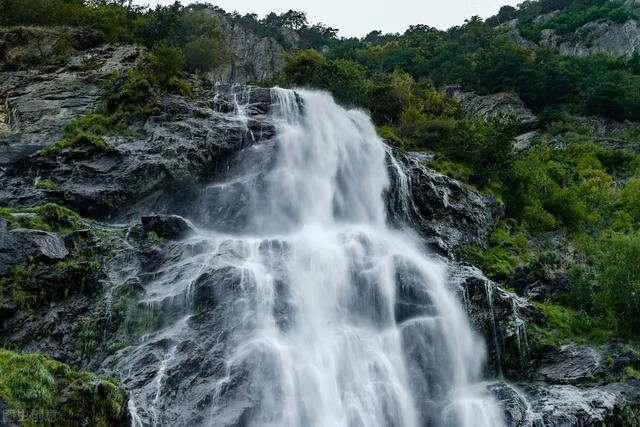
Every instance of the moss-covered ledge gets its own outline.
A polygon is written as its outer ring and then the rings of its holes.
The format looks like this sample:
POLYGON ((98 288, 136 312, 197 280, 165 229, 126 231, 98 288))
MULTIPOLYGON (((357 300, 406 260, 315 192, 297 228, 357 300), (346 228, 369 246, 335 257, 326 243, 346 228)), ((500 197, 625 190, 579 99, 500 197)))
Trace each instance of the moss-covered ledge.
POLYGON ((102 426, 121 425, 126 417, 125 395, 113 379, 87 372, 79 372, 64 364, 37 354, 20 354, 0 348, 0 398, 6 405, 8 414, 2 414, 23 426, 63 425, 84 426, 102 426))

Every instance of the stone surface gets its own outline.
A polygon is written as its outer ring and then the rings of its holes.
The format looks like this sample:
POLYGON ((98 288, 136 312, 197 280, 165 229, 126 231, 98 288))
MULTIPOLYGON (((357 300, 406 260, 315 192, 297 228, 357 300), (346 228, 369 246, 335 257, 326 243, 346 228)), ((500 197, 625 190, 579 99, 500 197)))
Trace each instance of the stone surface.
POLYGON ((458 85, 441 87, 440 91, 450 97, 459 102, 466 115, 478 117, 482 119, 496 119, 500 121, 507 122, 513 121, 524 130, 534 128, 537 122, 537 116, 530 110, 525 105, 517 96, 506 93, 498 93, 489 95, 481 96, 471 92, 466 92, 458 85))
POLYGON ((141 220, 143 229, 148 232, 155 232, 159 237, 169 239, 181 239, 186 237, 195 231, 192 224, 188 220, 176 215, 156 215, 152 216, 143 216, 141 220))
POLYGON ((601 366, 602 362, 600 353, 593 348, 585 345, 569 344, 571 345, 565 345, 551 351, 548 351, 539 357, 535 374, 538 379, 550 383, 564 383, 589 380, 602 371, 601 366))
POLYGON ((525 299, 505 290, 489 279, 478 269, 469 265, 452 264, 450 268, 452 285, 457 286, 472 324, 477 331, 483 335, 487 343, 489 354, 489 362, 487 368, 494 376, 519 374, 527 366, 531 350, 528 335, 528 323, 541 323, 543 318, 539 311, 525 299))
POLYGON ((114 148, 111 152, 92 156, 80 156, 74 152, 63 152, 54 157, 36 155, 12 165, 0 179, 0 204, 9 206, 38 204, 47 201, 55 201, 68 206, 88 217, 111 218, 117 215, 139 216, 138 212, 151 212, 162 213, 172 211, 182 214, 190 210, 184 203, 185 199, 195 198, 203 184, 230 170, 234 155, 241 151, 251 151, 250 147, 264 144, 274 133, 273 125, 264 114, 270 107, 270 92, 266 89, 251 90, 234 86, 210 86, 201 81, 203 89, 195 99, 168 95, 161 100, 161 114, 150 118, 144 125, 144 132, 138 136, 114 141, 114 148), (55 190, 43 190, 36 188, 23 178, 36 175, 56 182, 55 190), (236 114, 241 107, 242 115, 236 114))
POLYGON ((245 83, 271 79, 280 70, 283 63, 283 54, 295 50, 300 38, 295 31, 284 27, 279 28, 284 37, 284 45, 274 38, 269 36, 265 37, 260 36, 250 29, 238 23, 231 22, 225 15, 214 10, 208 11, 218 18, 222 29, 227 36, 229 48, 233 57, 232 63, 220 67, 211 73, 212 79, 226 83, 245 83))
POLYGON ((62 238, 58 234, 38 230, 22 229, 6 230, 6 221, 0 219, 0 275, 7 274, 12 267, 26 263, 31 258, 47 261, 57 261, 63 259, 68 255, 68 251, 62 238))
POLYGON ((56 141, 61 135, 64 127, 70 120, 93 110, 100 104, 101 84, 115 72, 123 70, 142 60, 144 51, 141 47, 106 45, 79 52, 58 66, 42 69, 23 69, 0 72, 0 123, 0 166, 7 165, 25 157, 56 141))
POLYGON ((398 224, 411 224, 426 240, 432 247, 442 253, 452 256, 464 245, 472 244, 485 245, 489 235, 502 213, 502 208, 494 199, 472 190, 455 180, 430 169, 423 163, 420 156, 410 153, 406 155, 395 154, 399 162, 389 165, 393 190, 388 193, 388 202, 390 209, 390 219, 398 224))
POLYGON ((600 52, 604 52, 614 56, 624 56, 629 57, 640 50, 640 28, 637 20, 632 19, 624 23, 617 23, 609 21, 603 22, 591 22, 578 29, 575 33, 566 37, 560 38, 551 30, 545 30, 541 41, 542 45, 556 48, 561 55, 584 57, 600 52), (577 35, 579 34, 588 34, 587 37, 577 35))

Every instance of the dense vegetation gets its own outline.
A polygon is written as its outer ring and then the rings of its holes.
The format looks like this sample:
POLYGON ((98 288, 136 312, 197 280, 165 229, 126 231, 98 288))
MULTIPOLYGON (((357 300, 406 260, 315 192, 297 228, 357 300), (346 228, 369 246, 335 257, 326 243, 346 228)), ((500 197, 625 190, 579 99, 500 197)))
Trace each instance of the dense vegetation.
POLYGON ((75 371, 67 365, 39 355, 23 355, 0 349, 0 398, 9 406, 3 416, 13 418, 20 421, 20 425, 28 426, 47 425, 88 425, 97 426, 118 425, 124 421, 124 393, 119 390, 113 380, 90 373, 75 371))
POLYGON ((91 28, 101 32, 107 41, 138 42, 150 48, 175 47, 180 53, 179 58, 171 58, 172 66, 177 66, 179 70, 186 67, 187 71, 208 71, 232 59, 226 47, 225 37, 219 27, 218 21, 203 10, 195 7, 185 7, 177 2, 168 6, 158 6, 154 9, 146 9, 133 6, 126 0, 1 0, 0 4, 0 25, 71 26, 82 26, 91 28))

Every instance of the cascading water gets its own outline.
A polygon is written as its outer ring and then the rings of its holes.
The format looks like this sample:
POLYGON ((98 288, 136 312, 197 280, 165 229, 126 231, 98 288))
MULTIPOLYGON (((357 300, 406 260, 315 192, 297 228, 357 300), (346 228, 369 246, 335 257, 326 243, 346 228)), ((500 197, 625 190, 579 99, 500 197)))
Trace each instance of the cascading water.
POLYGON ((218 193, 243 185, 244 206, 250 206, 243 229, 232 233, 208 230, 190 238, 150 280, 144 302, 156 313, 161 312, 170 325, 119 355, 120 371, 139 373, 126 384, 130 392, 134 424, 179 425, 366 426, 502 426, 501 410, 478 381, 484 360, 484 344, 473 333, 463 311, 448 284, 446 266, 424 254, 412 234, 388 227, 384 194, 390 184, 385 157, 390 155, 364 112, 343 110, 326 93, 274 89, 272 115, 277 127, 275 160, 271 171, 240 182, 215 184, 218 193), (148 365, 128 360, 147 361, 151 352, 156 355, 155 372, 144 373, 148 365), (174 377, 190 377, 189 386, 178 390, 174 377))

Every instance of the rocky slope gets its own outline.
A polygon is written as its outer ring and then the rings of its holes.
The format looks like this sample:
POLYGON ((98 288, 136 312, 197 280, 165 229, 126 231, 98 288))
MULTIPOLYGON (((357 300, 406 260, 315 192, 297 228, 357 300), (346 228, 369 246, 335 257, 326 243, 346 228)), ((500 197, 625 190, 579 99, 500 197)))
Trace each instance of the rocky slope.
MULTIPOLYGON (((122 387, 134 393, 155 394, 160 368, 173 345, 160 332, 164 321, 180 315, 182 295, 166 297, 151 284, 180 280, 181 271, 173 267, 208 253, 207 241, 190 240, 190 230, 200 226, 232 231, 243 227, 247 186, 259 186, 276 153, 273 124, 270 119, 271 91, 247 86, 215 85, 212 79, 194 79, 194 98, 165 93, 157 95, 158 111, 143 122, 139 132, 105 138, 110 149, 98 154, 76 147, 47 155, 38 150, 56 141, 68 119, 92 110, 100 103, 102 88, 113 72, 122 74, 125 68, 144 60, 144 51, 130 46, 97 46, 78 47, 69 58, 57 59, 51 68, 17 67, 6 62, 0 76, 6 134, 0 135, 0 207, 0 278, 2 285, 0 342, 3 346, 38 353, 118 378, 122 387), (53 203, 70 207, 81 216, 55 208, 23 209, 53 203), (220 192, 221 184, 230 182, 233 191, 220 192), (123 361, 137 369, 124 373, 123 361)), ((474 325, 490 346, 489 378, 508 378, 489 385, 503 406, 510 426, 618 423, 637 399, 638 381, 624 373, 630 366, 640 370, 638 349, 612 346, 598 349, 585 346, 548 348, 536 355, 530 325, 544 323, 544 318, 528 301, 499 287, 475 267, 461 263, 455 256, 460 248, 469 243, 484 245, 502 210, 496 201, 428 168, 417 154, 398 155, 387 159, 393 186, 388 193, 389 218, 398 226, 412 225, 424 240, 425 250, 435 250, 449 266, 452 287, 460 294, 474 325)), ((231 316, 237 272, 228 270, 201 271, 192 293, 198 311, 191 321, 200 333, 173 350, 183 363, 166 380, 168 392, 176 399, 194 399, 204 379, 220 377, 222 366, 207 366, 203 353, 221 351, 210 331, 231 316), (205 303, 216 308, 204 311, 205 303)), ((429 305, 428 297, 409 283, 398 291, 396 315, 400 317, 429 305)), ((238 398, 218 419, 238 424, 253 402, 238 398)), ((137 408, 129 402, 130 417, 151 420, 155 408, 137 408)), ((249 382, 229 386, 239 396, 248 396, 249 382)), ((194 405, 194 421, 208 404, 206 398, 194 405)), ((473 98, 474 111, 484 114, 491 108, 473 98)), ((239 249, 229 243, 228 256, 239 256, 239 249)), ((240 78, 237 70, 227 75, 240 78)))
MULTIPOLYGON (((546 28, 542 29, 539 43, 535 43, 523 37, 518 29, 518 18, 501 25, 505 35, 523 47, 528 48, 535 48, 539 46, 544 46, 556 49, 561 55, 584 57, 603 52, 615 56, 630 57, 635 53, 640 53, 640 27, 638 20, 640 7, 635 0, 627 0, 624 7, 631 12, 632 16, 623 22, 615 22, 609 19, 588 22, 574 31, 567 34, 560 34, 552 28, 546 28)), ((561 12, 555 11, 535 17, 533 24, 541 24, 557 16, 561 12)))

